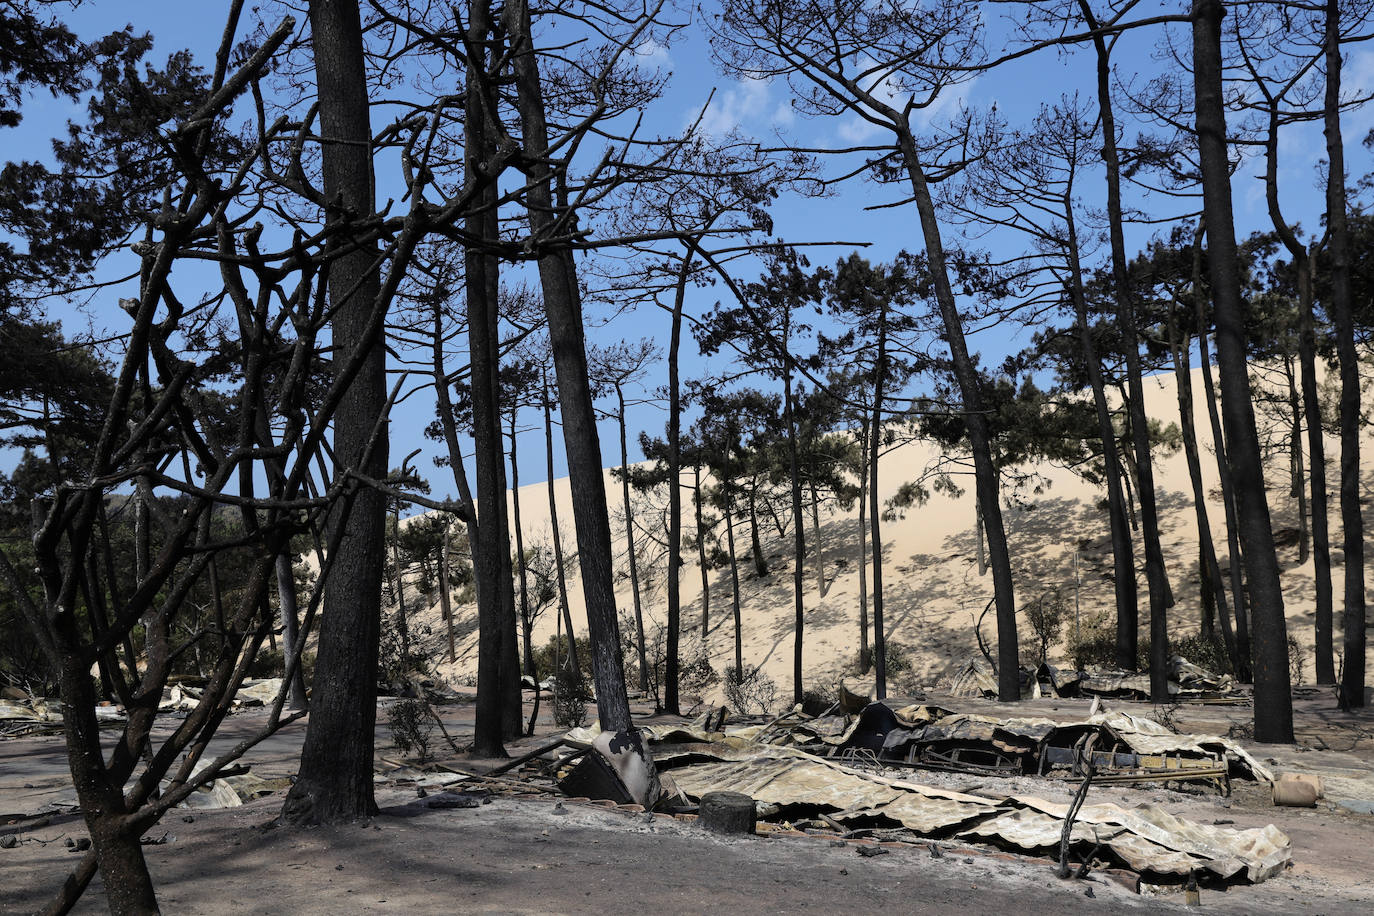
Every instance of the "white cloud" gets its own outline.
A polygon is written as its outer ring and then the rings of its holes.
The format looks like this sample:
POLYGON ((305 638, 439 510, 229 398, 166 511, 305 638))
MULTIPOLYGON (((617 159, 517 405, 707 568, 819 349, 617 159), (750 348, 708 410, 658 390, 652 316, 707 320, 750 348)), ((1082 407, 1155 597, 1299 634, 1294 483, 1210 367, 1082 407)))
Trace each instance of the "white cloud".
POLYGON ((672 68, 673 61, 668 48, 651 37, 644 39, 633 51, 636 66, 644 70, 668 70, 672 68))
MULTIPOLYGON (((756 136, 789 126, 793 122, 795 115, 787 99, 778 99, 774 93, 772 80, 745 77, 715 92, 701 121, 700 129, 709 136, 722 137, 737 130, 744 134, 756 136)), ((690 112, 688 121, 695 122, 700 109, 690 112)))
MULTIPOLYGON (((931 104, 913 112, 912 126, 919 130, 924 128, 963 108, 977 80, 973 79, 942 90, 931 104)), ((903 86, 900 73, 879 71, 861 81, 861 87, 877 100, 900 111, 912 97, 912 92, 903 86)), ((859 145, 884 134, 886 130, 853 112, 846 112, 842 117, 837 132, 840 139, 849 144, 859 145)), ((876 62, 866 55, 857 60, 856 70, 861 73, 876 67, 876 62)))

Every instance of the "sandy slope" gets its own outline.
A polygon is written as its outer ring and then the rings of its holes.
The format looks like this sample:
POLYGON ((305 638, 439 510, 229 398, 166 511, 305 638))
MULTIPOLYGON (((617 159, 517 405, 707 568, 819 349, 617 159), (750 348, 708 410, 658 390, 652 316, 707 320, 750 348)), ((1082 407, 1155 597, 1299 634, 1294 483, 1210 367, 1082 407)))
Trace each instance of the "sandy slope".
MULTIPOLYGON (((978 575, 971 477, 962 497, 936 493, 928 503, 883 526, 887 637, 916 651, 916 683, 931 684, 977 649, 971 624, 992 596, 991 575, 978 575)), ((1113 605, 1112 564, 1104 494, 1061 467, 1040 466, 1045 488, 1007 500, 1006 521, 1017 582, 1018 605, 1048 588, 1059 587, 1086 627, 1109 614, 1113 605), (1079 584, 1075 589, 1075 551, 1079 584)), ((852 512, 822 511, 821 526, 828 590, 818 595, 815 546, 809 524, 806 581, 805 679, 829 684, 858 650, 858 506, 852 512)), ((768 578, 755 578, 751 565, 741 562, 745 663, 761 667, 777 683, 780 698, 790 693, 794 641, 790 534, 783 540, 769 525, 763 545, 773 567, 768 578)), ((1170 612, 1173 627, 1195 628, 1200 614, 1196 583, 1197 529, 1185 457, 1181 450, 1156 462, 1156 476, 1166 564, 1178 603, 1170 612)), ((468 604, 456 608, 457 662, 448 664, 437 605, 415 616, 441 674, 460 683, 476 675, 476 605, 468 604)), ((1313 562, 1298 565, 1295 538, 1279 550, 1290 631, 1308 650, 1304 677, 1311 682, 1314 599, 1313 562)), ((728 568, 711 572, 711 623, 704 649, 718 672, 732 661, 733 639, 728 568)), ((1211 521, 1223 569, 1228 565, 1223 514, 1200 373, 1193 373, 1211 521)), ((895 447, 881 461, 882 498, 930 466, 939 455, 924 442, 895 447)), ((681 590, 685 652, 696 651, 701 629, 701 578, 694 551, 685 551, 681 590)), ((1268 469, 1270 508, 1276 533, 1296 532, 1298 508, 1287 487, 1287 453, 1275 456, 1268 469)), ((546 484, 521 487, 522 526, 527 545, 548 540, 550 532, 546 484)), ((1146 380, 1147 411, 1166 424, 1178 421, 1178 405, 1172 374, 1146 380)), ((664 620, 666 600, 661 569, 649 571, 643 599, 650 622, 664 620)), ((1328 478, 1333 546, 1340 543, 1337 483, 1338 442, 1328 438, 1328 478)), ((613 526, 622 532, 613 546, 618 571, 626 572, 620 490, 606 474, 613 526)), ((565 550, 573 547, 569 484, 565 478, 555 483, 565 550)), ((580 633, 586 630, 579 578, 569 581, 572 614, 580 633)), ((1338 656, 1343 569, 1338 548, 1334 552, 1338 656)), ((1148 606, 1143 571, 1143 549, 1137 545, 1143 634, 1148 632, 1148 606)), ((536 645, 555 633, 555 614, 551 608, 536 624, 536 645)), ((1022 659, 1032 657, 1030 627, 1021 618, 1022 659)), ((626 573, 618 589, 622 612, 633 607, 626 573)), ((736 538, 742 555, 748 548, 747 523, 737 522, 736 538)), ((684 499, 684 535, 694 528, 690 503, 684 499)), ((993 638, 991 613, 983 632, 993 638)))

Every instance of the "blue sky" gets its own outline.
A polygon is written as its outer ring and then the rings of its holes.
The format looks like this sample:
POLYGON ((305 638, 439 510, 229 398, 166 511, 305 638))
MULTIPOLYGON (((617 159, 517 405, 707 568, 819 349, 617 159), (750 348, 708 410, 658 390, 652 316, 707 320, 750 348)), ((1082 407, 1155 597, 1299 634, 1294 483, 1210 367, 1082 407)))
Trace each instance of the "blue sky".
MULTIPOLYGON (((639 64, 673 74, 664 97, 645 113, 645 126, 654 132, 672 135, 694 120, 715 89, 702 123, 715 134, 741 128, 763 138, 783 137, 809 147, 870 140, 868 126, 854 118, 809 120, 793 110, 785 83, 730 79, 711 63, 703 31, 695 21, 666 47, 652 42, 639 46, 639 64)), ((891 200, 896 192, 855 179, 821 200, 786 195, 772 208, 776 235, 790 242, 841 240, 870 243, 863 255, 871 260, 886 260, 903 247, 921 247, 914 211, 909 207, 868 211, 863 208, 891 200)), ((229 3, 219 0, 126 2, 89 0, 66 18, 83 37, 92 38, 128 24, 156 36, 155 60, 176 49, 189 48, 204 67, 210 67, 229 3)), ((1092 59, 1088 48, 1064 54, 1044 52, 1013 63, 967 83, 937 116, 954 112, 960 102, 976 109, 995 105, 1012 127, 1029 122, 1041 105, 1078 90, 1091 102, 1092 59)), ((1286 213, 1315 229, 1323 206, 1317 164, 1325 156, 1319 125, 1284 136, 1282 186, 1286 213)), ((60 132, 67 118, 81 115, 82 106, 37 94, 25 106, 25 123, 6 135, 9 158, 43 157, 47 139, 60 132)), ((451 477, 430 462, 438 447, 419 434, 432 415, 432 399, 422 393, 402 406, 392 425, 394 462, 417 447, 424 450, 416 465, 444 493, 451 477)), ((1236 216, 1240 235, 1268 227, 1259 162, 1248 161, 1238 170, 1234 183, 1236 216)), ((1124 37, 1115 55, 1121 80, 1147 79, 1164 65, 1155 54, 1160 28, 1150 28, 1124 37)), ((652 338, 665 347, 668 323, 657 308, 621 313, 592 335, 596 340, 652 338)), ((70 306, 53 308, 70 332, 115 330, 121 314, 113 305, 121 292, 110 289, 79 310, 70 306)), ((1360 142, 1374 125, 1374 111, 1369 106, 1345 117, 1347 160, 1352 178, 1371 172, 1369 157, 1360 142)), ((990 361, 1025 345, 1029 333, 997 325, 975 334, 970 343, 990 361)), ((1357 46, 1350 53, 1344 76, 1348 87, 1374 87, 1374 53, 1357 46)), ((521 443, 521 482, 543 481, 542 433, 533 431, 521 443)), ((631 438, 641 429, 661 436, 665 410, 643 405, 630 413, 631 438)), ((985 7, 991 46, 997 48, 1008 30, 1002 17, 1015 6, 992 4, 985 7)), ((718 286, 691 292, 687 311, 701 315, 726 291, 718 286)), ((683 377, 688 379, 710 368, 687 337, 684 341, 683 377)), ((1128 234, 1128 250, 1134 251, 1153 234, 1168 227, 1133 227, 1128 234)), ((284 5, 263 0, 256 13, 273 24, 289 11, 284 5)), ((603 458, 608 465, 617 459, 613 425, 602 428, 603 458)), ((981 242, 1003 257, 1012 254, 1020 241, 995 237, 981 242)), ((1158 215, 1178 213, 1191 204, 1165 201, 1145 204, 1158 215)), ((847 251, 825 248, 811 253, 812 263, 831 263, 847 251)), ((118 255, 104 272, 110 277, 129 270, 118 255)), ((1129 140, 1142 127, 1123 113, 1124 130, 1129 140)), ((945 226, 947 245, 959 242, 957 227, 945 226)), ((666 381, 666 368, 654 373, 651 386, 666 381)), ((540 419, 530 412, 523 424, 536 427, 540 419)), ((563 475, 562 450, 556 457, 556 474, 563 475)), ((1173 26, 1186 46, 1186 26, 1173 26)), ((1181 2, 1164 7, 1172 11, 1187 7, 1181 2)), ((741 280, 753 279, 743 266, 741 280)), ((207 285, 215 276, 205 271, 207 285)))

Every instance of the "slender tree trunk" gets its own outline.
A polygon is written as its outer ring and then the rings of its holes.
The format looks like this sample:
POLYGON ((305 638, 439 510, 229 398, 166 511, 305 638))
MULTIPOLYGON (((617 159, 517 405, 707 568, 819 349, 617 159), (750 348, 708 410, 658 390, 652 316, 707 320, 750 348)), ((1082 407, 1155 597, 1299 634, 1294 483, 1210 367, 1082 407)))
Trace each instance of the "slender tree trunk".
POLYGON ((1311 489, 1312 525, 1312 573, 1316 590, 1314 662, 1317 684, 1336 684, 1336 666, 1331 635, 1331 534, 1326 512, 1326 443, 1322 425, 1322 402, 1316 388, 1316 322, 1312 309, 1312 260, 1309 254, 1298 267, 1298 332, 1297 355, 1303 387, 1303 409, 1307 422, 1308 485, 1311 489))
POLYGON ((828 585, 825 570, 825 558, 824 543, 821 536, 819 517, 819 498, 814 476, 809 481, 811 501, 811 510, 813 541, 815 545, 818 598, 824 598, 828 590, 828 585))
POLYGON ((750 485, 749 504, 751 543, 754 564, 757 578, 761 578, 768 575, 768 565, 762 549, 758 520, 756 479, 751 479, 750 485))
MULTIPOLYGON (((990 433, 985 413, 977 368, 969 353, 946 265, 945 253, 933 202, 916 150, 916 143, 909 129, 901 129, 898 138, 918 210, 926 252, 945 335, 950 348, 952 366, 960 392, 975 468, 976 489, 987 534, 997 609, 999 678, 999 699, 1004 702, 1020 700, 1018 644, 1013 579, 1000 502, 999 473, 993 459, 990 433)), ((875 645, 881 657, 877 569, 875 562, 875 645)), ((875 559, 881 554, 881 541, 873 544, 875 559)))
MULTIPOLYGON (((276 572, 279 606, 283 630, 283 658, 288 662, 296 654, 300 639, 299 628, 299 616, 292 560, 291 555, 285 549, 276 558, 276 572)), ((298 663, 290 680, 287 703, 288 709, 297 710, 306 708, 307 698, 302 664, 298 663)))
MULTIPOLYGON (((374 815, 373 764, 386 505, 382 493, 364 486, 330 513, 330 524, 338 536, 332 573, 325 585, 325 612, 320 628, 313 700, 297 778, 283 805, 282 819, 297 825, 354 821, 374 815)), ((359 8, 356 0, 312 0, 309 10, 320 111, 321 149, 327 224, 374 213, 370 120, 359 8)), ((385 407, 385 350, 380 342, 359 338, 370 323, 381 289, 377 247, 369 242, 337 255, 329 267, 328 290, 333 308, 334 366, 341 368, 364 345, 368 355, 341 400, 334 423, 335 478, 355 468, 377 480, 386 476, 389 447, 385 436, 370 449, 373 431, 385 407)), ((339 239, 335 247, 353 247, 352 240, 339 239)))
POLYGON ((522 629, 523 673, 537 682, 537 672, 535 668, 532 644, 532 622, 529 603, 526 558, 524 547, 519 498, 519 486, 517 448, 517 406, 512 404, 510 415, 510 459, 513 527, 515 536, 517 573, 519 581, 519 606, 522 629))
POLYGON ((679 715, 679 640, 681 625, 680 573, 683 564, 681 556, 682 518, 681 493, 681 395, 679 373, 679 353, 683 309, 692 256, 689 252, 685 257, 678 273, 667 358, 668 373, 669 420, 667 429, 669 496, 666 650, 663 699, 664 711, 672 715, 679 715))
MULTIPOLYGON (((1102 153, 1107 179, 1107 207, 1117 321, 1123 341, 1130 394, 1129 403, 1141 520, 1143 527, 1151 621, 1150 681, 1152 699, 1156 702, 1168 701, 1168 632, 1166 614, 1170 599, 1160 539, 1148 422, 1145 414, 1143 382, 1134 304, 1131 300, 1124 239, 1120 179, 1120 163, 1116 142, 1114 113, 1110 95, 1111 67, 1107 40, 1100 34, 1094 37, 1097 67, 1097 89, 1103 141, 1102 153)), ((1079 0, 1079 6, 1090 29, 1098 27, 1086 0, 1079 0)))
POLYGON ((1324 126, 1328 161, 1326 204, 1329 236, 1330 310, 1335 328, 1341 379, 1340 409, 1341 453, 1340 503, 1342 514, 1345 575, 1344 646, 1341 693, 1346 709, 1365 706, 1366 648, 1366 609, 1364 545, 1364 528, 1360 499, 1360 384, 1358 358, 1355 344, 1343 141, 1340 114, 1341 68, 1340 8, 1337 0, 1328 0, 1325 12, 1324 56, 1326 73, 1324 126))
POLYGON ((1299 266, 1300 301, 1299 354, 1302 394, 1307 429, 1312 541, 1314 562, 1315 608, 1314 633, 1315 679, 1318 684, 1335 684, 1336 678, 1333 657, 1333 595, 1327 503, 1326 468, 1324 433, 1316 374, 1314 300, 1311 273, 1311 258, 1307 255, 1299 266))
POLYGON ((589 386, 580 296, 572 253, 567 244, 545 241, 550 236, 561 236, 573 229, 571 214, 554 208, 547 125, 538 65, 533 46, 528 6, 524 0, 512 0, 503 7, 503 20, 512 45, 512 63, 525 151, 530 164, 527 203, 530 226, 541 252, 538 265, 558 381, 584 593, 594 657, 598 714, 603 731, 622 731, 633 727, 625 686, 611 565, 611 536, 596 419, 589 386))
MULTIPOLYGON (((1211 597, 1211 605, 1220 618, 1224 646, 1231 661, 1233 671, 1238 669, 1238 656, 1227 603, 1223 578, 1216 555, 1206 504, 1206 494, 1202 476, 1200 452, 1197 441, 1189 355, 1189 340, 1179 340, 1175 311, 1171 305, 1169 316, 1170 346, 1174 365, 1183 441, 1191 485, 1193 490, 1200 549, 1201 572, 1204 592, 1211 597)), ((1204 635, 1210 635, 1208 626, 1204 624, 1204 635)), ((1200 288, 1195 284, 1195 295, 1201 295, 1200 288)))
MULTIPOLYGON (((509 736, 506 689, 503 592, 510 586, 509 578, 503 583, 502 555, 510 552, 503 523, 506 509, 501 438, 499 374, 495 358, 498 315, 499 268, 495 257, 470 244, 464 254, 477 493, 477 539, 472 543, 479 624, 478 667, 473 751, 479 756, 505 757, 504 739, 509 736)), ((471 8, 467 46, 477 50, 468 61, 466 111, 465 179, 470 186, 484 183, 484 172, 495 155, 483 86, 491 61, 500 53, 493 46, 490 0, 478 0, 471 8)), ((478 205, 466 219, 468 234, 476 239, 495 239, 499 231, 496 219, 496 189, 493 181, 478 192, 478 205)))
MULTIPOLYGON (((789 464, 794 542, 794 562, 793 581, 795 618, 793 671, 794 703, 802 703, 804 690, 803 685, 804 606, 805 522, 801 486, 793 385, 790 371, 784 371, 784 407, 788 436, 789 464)), ((784 346, 787 339, 784 331, 784 346)))
POLYGON ((1115 659, 1117 666, 1125 670, 1136 671, 1138 651, 1138 587, 1136 577, 1133 540, 1122 483, 1115 430, 1105 390, 1105 382, 1089 322, 1083 285, 1076 228, 1071 203, 1066 205, 1071 279, 1071 290, 1082 351, 1093 398, 1103 450, 1103 458, 1107 488, 1112 551, 1116 617, 1115 659))
POLYGON ((1284 360, 1284 369, 1288 388, 1290 416, 1290 433, 1289 440, 1291 489, 1290 496, 1298 500, 1299 538, 1299 564, 1305 564, 1310 556, 1310 531, 1308 520, 1306 489, 1304 477, 1305 467, 1302 433, 1303 414, 1292 354, 1287 354, 1284 360))
POLYGON ((1223 496, 1230 561, 1230 575, 1235 617, 1235 635, 1238 666, 1235 674, 1241 682, 1249 683, 1252 679, 1247 605, 1248 601, 1244 581, 1238 519, 1236 515, 1234 485, 1212 372, 1208 343, 1203 297, 1199 296, 1196 301, 1199 353, 1215 454, 1223 496))
POLYGON ((859 617, 860 641, 859 664, 860 674, 867 674, 872 664, 872 651, 869 644, 868 608, 869 604, 868 583, 868 561, 866 517, 869 481, 868 418, 865 413, 861 425, 860 448, 861 452, 858 530, 860 551, 858 568, 859 582, 859 617))
POLYGON ((552 401, 546 372, 543 379, 544 394, 544 417, 546 444, 546 474, 551 526, 560 609, 568 640, 568 659, 571 673, 576 683, 581 683, 582 675, 568 597, 565 570, 555 491, 554 462, 554 444, 551 419, 552 401))
POLYGON ((1292 711, 1284 607, 1246 363, 1243 306, 1233 220, 1222 86, 1221 28, 1223 9, 1220 0, 1195 0, 1193 11, 1195 110, 1208 236, 1208 263, 1216 317, 1218 358, 1223 390, 1222 414, 1237 492, 1245 495, 1236 504, 1253 613, 1255 652, 1255 738, 1268 744, 1293 742, 1292 711))
POLYGON ((395 575, 397 602, 397 621, 401 643, 402 660, 409 660, 409 630, 407 616, 404 586, 404 569, 401 561, 400 544, 400 508, 397 504, 393 510, 393 518, 394 532, 392 544, 393 564, 395 571, 395 575))
POLYGON ((880 306, 877 348, 874 376, 874 395, 872 420, 868 435, 868 491, 873 561, 873 574, 872 591, 875 698, 881 699, 887 696, 886 671, 886 635, 884 622, 883 559, 883 544, 881 528, 881 507, 879 493, 879 470, 883 428, 882 410, 885 397, 887 339, 886 302, 880 306))
POLYGON ((450 663, 456 663, 456 647, 453 614, 451 604, 449 568, 449 525, 446 517, 443 526, 439 565, 441 615, 445 621, 446 633, 450 663))
POLYGON ((621 462, 622 493, 626 530, 627 555, 631 585, 636 634, 639 671, 639 690, 646 695, 650 689, 644 621, 639 585, 634 533, 634 523, 629 478, 625 402, 622 388, 618 383, 615 387, 619 408, 618 419, 621 462))
POLYGON ((699 565, 702 582, 701 590, 702 598, 702 637, 704 641, 709 634, 710 583, 705 544, 705 528, 703 520, 701 480, 701 467, 699 462, 694 462, 693 470, 694 476, 694 504, 699 565))
MULTIPOLYGON (((744 676, 744 669, 742 659, 742 621, 741 598, 738 565, 734 534, 734 518, 733 503, 727 489, 725 518, 727 537, 727 546, 731 570, 732 592, 732 605, 734 620, 734 629, 735 671, 736 677, 742 680, 744 676)), ((728 482, 723 482, 723 486, 729 486, 728 482)))

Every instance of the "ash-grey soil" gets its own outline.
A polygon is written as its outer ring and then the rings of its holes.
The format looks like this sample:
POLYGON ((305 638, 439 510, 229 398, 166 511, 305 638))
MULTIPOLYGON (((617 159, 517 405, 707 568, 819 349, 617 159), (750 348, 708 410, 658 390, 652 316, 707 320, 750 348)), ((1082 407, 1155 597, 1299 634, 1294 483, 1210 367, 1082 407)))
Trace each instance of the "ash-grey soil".
MULTIPOLYGON (((282 792, 230 810, 174 812, 148 834, 168 841, 146 849, 165 913, 679 913, 866 912, 1017 913, 1182 909, 1182 895, 1139 896, 1100 876, 1089 882, 1061 882, 1050 860, 1010 855, 988 848, 969 854, 943 844, 938 859, 925 846, 897 848, 871 858, 822 838, 716 838, 690 823, 536 798, 499 797, 474 809, 428 809, 412 788, 381 783, 377 792, 383 814, 365 826, 304 830, 264 827, 278 814, 282 792)), ((1374 817, 1344 813, 1326 801, 1315 809, 1274 808, 1260 788, 1239 783, 1233 798, 1148 787, 1095 787, 1089 799, 1131 805, 1149 800, 1202 823, 1231 822, 1240 827, 1275 823, 1292 838, 1294 867, 1261 885, 1202 892, 1205 910, 1228 913, 1282 912, 1363 913, 1374 912, 1374 817)), ((1374 796, 1374 716, 1332 713, 1323 694, 1298 698, 1299 745, 1290 748, 1248 745, 1280 768, 1322 772, 1339 790, 1331 797, 1374 796)), ((85 833, 80 817, 58 815, 45 826, 20 833, 18 848, 0 850, 0 913, 31 913, 46 900, 76 861, 62 840, 85 833)), ((71 799, 60 736, 0 742, 0 813, 25 815, 71 799)), ((1029 794, 1065 799, 1073 786, 1034 779, 1004 780, 922 772, 928 783, 990 794, 1029 794)), ((297 724, 254 749, 246 759, 255 775, 270 779, 292 774, 303 728, 297 724)), ((1247 708, 1190 706, 1176 712, 1183 730, 1222 733, 1251 714, 1247 708)), ((1016 706, 1014 714, 1072 718, 1086 711, 1086 703, 1044 701, 1016 706)), ((220 740, 228 743, 256 729, 261 715, 250 710, 227 721, 220 740)), ((470 733, 471 707, 449 705, 442 714, 458 742, 470 733)), ((1012 714, 1001 704, 934 697, 930 701, 967 711, 1012 714)), ((76 912, 104 912, 104 897, 97 878, 76 912)), ((395 756, 383 727, 378 736, 379 756, 395 756)), ((479 768, 493 763, 454 757, 455 766, 479 768)), ((543 725, 531 748, 555 730, 543 725)), ((1151 708, 1121 704, 1128 711, 1149 713, 1151 708)))

